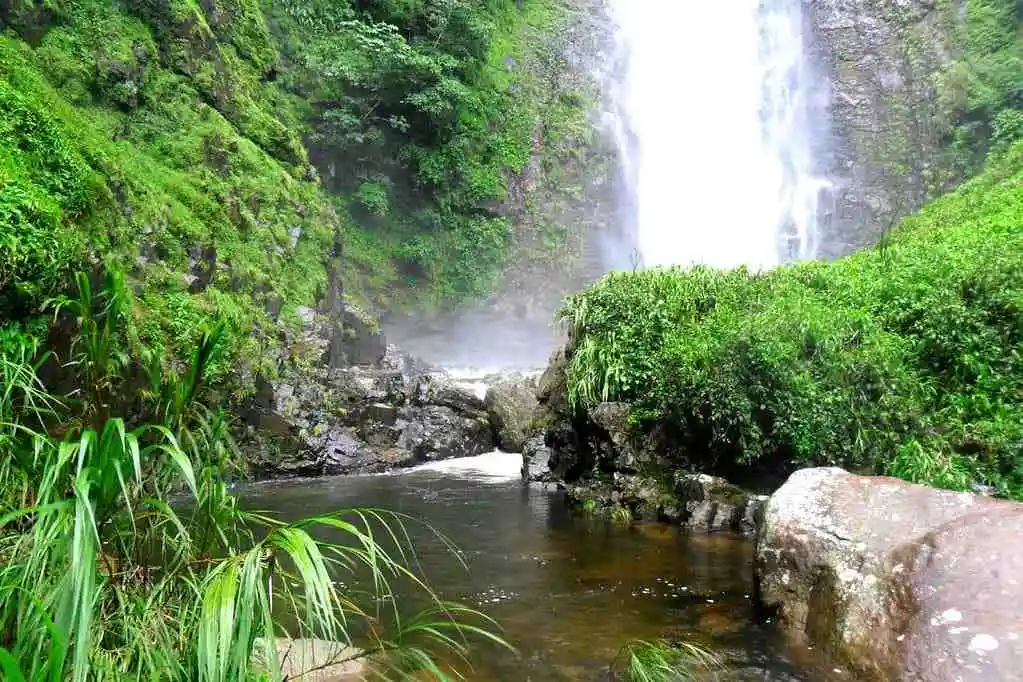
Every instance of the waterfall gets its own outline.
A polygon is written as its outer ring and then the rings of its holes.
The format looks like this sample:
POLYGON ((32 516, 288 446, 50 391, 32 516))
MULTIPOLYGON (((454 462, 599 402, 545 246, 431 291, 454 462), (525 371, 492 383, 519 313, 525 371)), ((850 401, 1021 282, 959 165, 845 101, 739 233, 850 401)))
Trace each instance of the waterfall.
POLYGON ((697 3, 609 0, 621 65, 611 92, 615 112, 614 123, 628 192, 636 263, 647 266, 701 263, 724 268, 744 264, 753 269, 769 268, 788 260, 816 256, 818 199, 828 183, 815 176, 811 141, 814 84, 804 56, 800 0, 715 0, 697 3))

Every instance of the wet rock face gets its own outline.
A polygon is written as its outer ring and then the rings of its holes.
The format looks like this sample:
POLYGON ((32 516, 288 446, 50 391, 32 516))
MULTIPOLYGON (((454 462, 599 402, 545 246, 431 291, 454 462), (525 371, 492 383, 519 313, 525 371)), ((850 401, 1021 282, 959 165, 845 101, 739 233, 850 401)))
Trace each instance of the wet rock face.
POLYGON ((524 452, 525 443, 530 434, 537 405, 536 391, 538 382, 532 377, 519 375, 503 378, 489 387, 485 396, 484 403, 498 442, 498 447, 507 452, 524 452))
POLYGON ((525 441, 523 448, 523 462, 521 472, 523 481, 527 483, 545 485, 557 483, 557 479, 551 470, 550 463, 552 452, 550 448, 545 445, 543 434, 534 434, 525 441))
POLYGON ((558 350, 538 383, 537 396, 539 403, 534 421, 543 426, 543 439, 528 439, 525 447, 522 474, 525 482, 554 483, 566 489, 571 499, 595 503, 598 508, 625 508, 635 517, 680 525, 695 532, 736 532, 754 535, 767 497, 752 494, 718 477, 688 471, 680 467, 681 456, 667 435, 658 429, 640 434, 629 422, 630 407, 626 403, 610 402, 599 404, 584 415, 575 414, 568 404, 566 375, 567 357, 563 350, 558 350))
POLYGON ((375 321, 363 312, 351 306, 345 305, 343 313, 343 324, 340 345, 347 363, 354 365, 370 364, 375 365, 382 362, 387 352, 387 343, 384 335, 377 325, 375 321))
POLYGON ((676 472, 674 479, 674 498, 679 501, 679 506, 664 510, 660 513, 671 517, 676 516, 686 525, 695 531, 737 531, 745 535, 754 535, 761 523, 768 496, 753 494, 721 478, 707 475, 676 472))
POLYGON ((488 419, 481 400, 469 391, 453 384, 444 377, 428 374, 409 376, 393 370, 368 367, 352 367, 335 370, 321 370, 307 374, 299 388, 284 382, 272 384, 273 402, 267 414, 260 416, 260 428, 275 423, 285 446, 278 451, 265 450, 251 460, 255 472, 263 476, 286 475, 329 475, 380 471, 435 460, 478 455, 493 449, 494 442, 488 419))
POLYGON ((341 326, 311 309, 300 309, 301 333, 286 341, 279 379, 263 383, 246 416, 250 470, 258 476, 309 476, 381 471, 428 461, 477 455, 493 449, 494 441, 488 416, 480 397, 450 381, 435 369, 387 345, 382 334, 371 323, 355 324, 350 321, 358 312, 345 311, 341 326), (337 347, 338 329, 344 335, 341 345, 346 363, 340 367, 331 367, 332 347, 337 347))
POLYGON ((1011 681, 1023 679, 1023 547, 1023 505, 904 483, 895 479, 856 476, 835 468, 799 470, 769 500, 757 543, 756 574, 761 604, 777 612, 782 629, 798 642, 825 648, 865 678, 879 682, 1011 681))
POLYGON ((838 256, 877 240, 894 219, 917 210, 929 194, 945 189, 956 181, 942 156, 942 131, 940 106, 934 85, 937 74, 956 56, 955 29, 965 15, 961 0, 941 4, 930 0, 802 0, 807 21, 807 52, 820 80, 821 98, 826 103, 831 135, 816 135, 820 147, 816 156, 827 160, 822 169, 833 185, 833 204, 824 223, 821 248, 823 256, 838 256))

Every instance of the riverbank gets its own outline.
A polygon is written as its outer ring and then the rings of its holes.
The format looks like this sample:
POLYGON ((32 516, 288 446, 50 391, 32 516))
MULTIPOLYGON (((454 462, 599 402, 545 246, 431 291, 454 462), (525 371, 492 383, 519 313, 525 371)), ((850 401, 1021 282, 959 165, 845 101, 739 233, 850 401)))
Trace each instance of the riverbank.
POLYGON ((224 326, 203 333, 186 368, 167 367, 162 356, 131 344, 132 297, 118 274, 111 272, 95 291, 84 274, 78 277, 78 297, 55 301, 57 325, 67 342, 58 358, 40 339, 23 332, 0 334, 0 627, 0 669, 11 682, 42 679, 120 681, 126 676, 182 682, 278 678, 283 667, 274 646, 256 661, 255 643, 285 636, 304 646, 315 639, 328 643, 341 657, 318 661, 350 672, 352 655, 386 679, 404 679, 423 671, 444 678, 439 661, 456 663, 467 655, 468 641, 480 638, 501 647, 494 622, 476 610, 440 599, 423 580, 405 542, 407 526, 420 523, 397 512, 346 508, 290 521, 242 510, 230 484, 245 463, 210 370, 219 359, 224 326), (397 581, 418 599, 416 613, 410 613, 394 598, 397 581), (57 393, 41 379, 44 371, 57 375, 68 392, 57 393))

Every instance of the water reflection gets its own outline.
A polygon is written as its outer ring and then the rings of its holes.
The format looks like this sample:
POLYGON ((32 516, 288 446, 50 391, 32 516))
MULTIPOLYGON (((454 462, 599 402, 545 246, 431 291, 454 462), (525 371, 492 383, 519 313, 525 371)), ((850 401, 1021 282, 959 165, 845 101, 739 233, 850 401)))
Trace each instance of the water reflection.
POLYGON ((288 519, 333 512, 342 507, 379 506, 422 519, 458 544, 469 569, 468 573, 453 560, 445 545, 424 528, 410 527, 422 566, 432 585, 443 597, 463 601, 480 608, 499 621, 521 656, 488 650, 479 659, 470 680, 492 682, 554 682, 564 680, 597 680, 624 643, 632 638, 653 638, 673 633, 708 645, 727 657, 737 672, 727 679, 825 680, 831 667, 814 665, 814 670, 798 672, 770 631, 753 623, 750 597, 752 546, 747 542, 730 536, 682 536, 676 529, 657 525, 618 527, 572 516, 556 493, 523 487, 506 473, 496 476, 484 472, 419 471, 400 475, 353 477, 258 485, 240 491, 245 506, 273 510, 288 519))

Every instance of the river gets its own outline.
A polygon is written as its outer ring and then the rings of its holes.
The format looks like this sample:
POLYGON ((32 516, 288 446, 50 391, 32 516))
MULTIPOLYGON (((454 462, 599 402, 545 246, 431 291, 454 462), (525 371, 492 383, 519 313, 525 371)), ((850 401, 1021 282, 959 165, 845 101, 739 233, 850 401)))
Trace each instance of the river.
POLYGON ((582 682, 608 679, 601 673, 628 639, 676 635, 705 645, 727 660, 727 670, 705 679, 815 681, 849 678, 809 653, 786 650, 767 624, 758 624, 753 616, 751 575, 752 543, 729 535, 684 535, 674 528, 657 524, 622 526, 571 513, 557 492, 525 487, 519 481, 520 456, 496 453, 479 457, 431 464, 401 473, 254 484, 239 491, 244 505, 272 511, 291 519, 357 506, 379 506, 423 520, 458 544, 469 569, 463 569, 429 530, 410 526, 423 568, 432 586, 444 597, 479 607, 498 621, 519 655, 489 649, 475 661, 469 682, 582 682))

